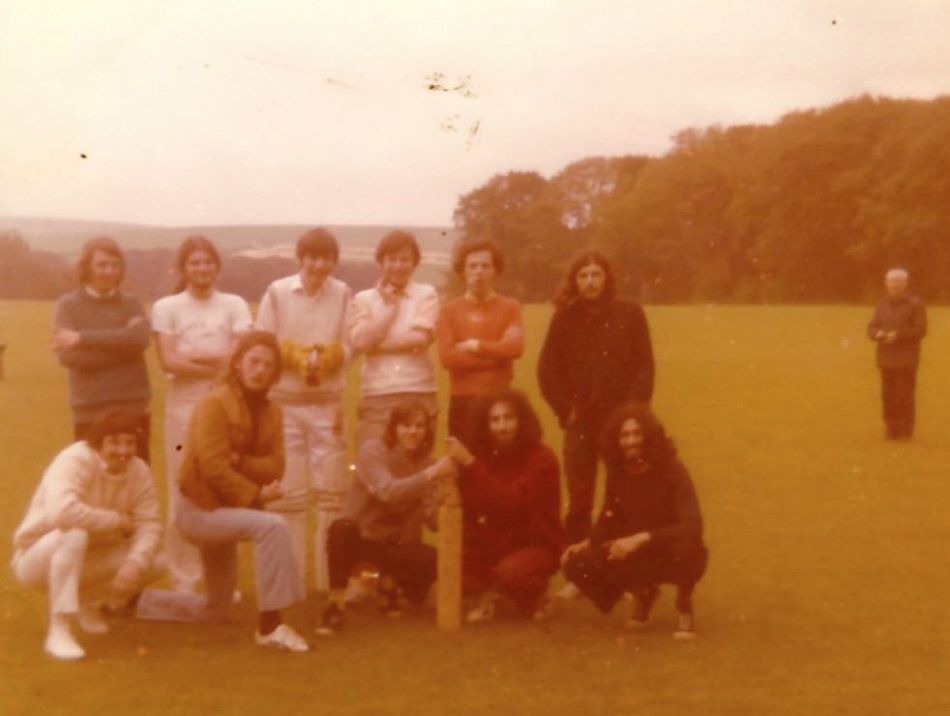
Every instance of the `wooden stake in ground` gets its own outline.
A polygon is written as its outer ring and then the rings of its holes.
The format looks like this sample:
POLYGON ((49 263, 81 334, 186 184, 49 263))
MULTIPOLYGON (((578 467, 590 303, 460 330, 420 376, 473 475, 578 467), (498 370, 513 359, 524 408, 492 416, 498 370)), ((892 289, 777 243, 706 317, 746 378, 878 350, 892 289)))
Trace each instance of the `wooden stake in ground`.
POLYGON ((441 500, 438 512, 438 557, 437 604, 437 625, 441 630, 452 631, 460 630, 461 624, 461 616, 462 580, 461 575, 462 537, 462 508, 456 478, 454 475, 441 478, 441 500))

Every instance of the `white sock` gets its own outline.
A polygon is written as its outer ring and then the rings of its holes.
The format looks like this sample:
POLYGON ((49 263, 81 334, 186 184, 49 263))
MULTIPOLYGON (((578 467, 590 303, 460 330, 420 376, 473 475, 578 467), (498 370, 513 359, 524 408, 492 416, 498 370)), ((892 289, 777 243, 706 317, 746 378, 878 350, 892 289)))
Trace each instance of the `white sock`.
POLYGON ((79 659, 85 656, 85 652, 76 640, 72 632, 71 615, 60 613, 52 613, 50 617, 49 630, 44 644, 46 652, 55 658, 63 660, 72 660, 79 659))

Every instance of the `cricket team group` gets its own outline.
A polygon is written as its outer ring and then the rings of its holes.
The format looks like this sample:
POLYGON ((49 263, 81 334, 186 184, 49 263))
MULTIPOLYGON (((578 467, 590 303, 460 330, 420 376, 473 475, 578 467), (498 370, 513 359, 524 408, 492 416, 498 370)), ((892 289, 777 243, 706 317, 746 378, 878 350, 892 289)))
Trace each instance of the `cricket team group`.
POLYGON ((646 623, 662 583, 676 585, 676 637, 694 634, 692 591, 706 569, 707 554, 695 488, 668 435, 650 409, 655 363, 643 308, 618 297, 610 263, 595 251, 575 256, 559 289, 538 363, 537 384, 564 431, 562 460, 544 443, 537 413, 524 392, 512 388, 514 364, 523 353, 525 336, 520 303, 494 291, 505 257, 491 238, 466 238, 456 244, 451 266, 464 284, 464 294, 443 303, 434 286, 412 280, 422 256, 415 236, 399 229, 382 236, 374 253, 382 275, 374 287, 355 294, 335 276, 340 246, 330 231, 317 227, 296 240, 297 272, 268 285, 254 319, 244 299, 215 289, 222 261, 214 244, 200 235, 185 239, 177 254, 178 287, 146 311, 138 300, 121 289, 126 264, 121 248, 110 237, 87 240, 77 263, 79 288, 59 298, 50 345, 67 371, 75 437, 48 465, 14 537, 13 573, 22 584, 48 592, 49 622, 44 649, 55 659, 80 659, 85 653, 76 632, 105 633, 110 619, 123 617, 190 622, 224 621, 237 600, 238 543, 253 543, 258 624, 253 639, 261 646, 306 653, 312 644, 282 618, 282 611, 306 598, 305 574, 312 573, 321 598, 317 633, 328 635, 344 630, 346 610, 374 576, 376 599, 385 613, 424 608, 437 575, 438 551, 423 539, 424 526, 437 531, 440 504, 453 500, 461 505, 461 583, 467 622, 493 619, 498 611, 541 621, 553 614, 548 581, 561 569, 567 579, 557 598, 587 597, 605 614, 628 595, 630 627, 646 623), (164 416, 167 517, 163 521, 149 464, 150 390, 144 354, 153 340, 166 381, 164 416), (348 367, 362 355, 353 466, 348 455, 343 403, 348 367), (437 368, 429 354, 435 353, 450 382, 445 441, 437 446, 437 368), (592 520, 599 462, 607 472, 603 506, 592 520), (167 571, 171 589, 149 587, 167 571), (560 465, 568 492, 562 520, 560 465))

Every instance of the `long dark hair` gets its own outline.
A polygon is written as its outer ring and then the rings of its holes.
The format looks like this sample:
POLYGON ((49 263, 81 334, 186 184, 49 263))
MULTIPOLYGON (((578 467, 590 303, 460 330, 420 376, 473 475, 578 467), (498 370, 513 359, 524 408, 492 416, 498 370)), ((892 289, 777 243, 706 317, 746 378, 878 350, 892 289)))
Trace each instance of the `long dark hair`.
POLYGON ((513 407, 518 420, 518 430, 511 453, 518 454, 538 444, 543 436, 539 420, 526 395, 520 391, 509 389, 497 394, 484 397, 477 402, 471 414, 471 423, 468 433, 471 443, 470 448, 475 457, 491 459, 495 452, 495 444, 489 429, 489 414, 492 407, 500 403, 505 403, 513 407))
POLYGON ((265 346, 271 349, 275 358, 275 372, 270 385, 276 384, 280 377, 282 372, 280 347, 274 334, 261 330, 251 330, 243 335, 239 340, 230 358, 224 380, 236 388, 241 388, 239 369, 240 363, 244 355, 251 349, 259 345, 265 346))
POLYGON ((607 258, 597 251, 585 250, 575 255, 572 259, 565 277, 554 299, 554 303, 560 308, 569 306, 576 302, 579 296, 577 285, 577 276, 581 269, 591 264, 599 266, 605 273, 606 279, 603 291, 599 300, 606 302, 612 301, 616 296, 616 282, 613 271, 607 258))
POLYGON ((204 251, 210 255, 219 270, 221 267, 221 260, 219 252, 213 243, 206 237, 197 235, 186 238, 179 247, 176 257, 176 266, 179 276, 174 291, 176 293, 183 291, 187 286, 187 280, 185 274, 185 268, 187 261, 191 254, 197 251, 204 251))
POLYGON ((635 420, 640 427, 643 437, 643 457, 646 462, 655 466, 662 466, 674 458, 677 453, 674 443, 667 435, 663 426, 648 406, 642 403, 630 402, 619 406, 610 413, 600 436, 600 449, 605 462, 609 465, 623 462, 619 444, 620 431, 624 423, 631 419, 635 420))
POLYGON ((124 277, 126 265, 124 253, 115 240, 110 237, 102 237, 91 238, 83 244, 76 268, 78 281, 82 286, 90 281, 91 265, 95 252, 100 251, 118 259, 121 264, 119 283, 120 285, 124 277))

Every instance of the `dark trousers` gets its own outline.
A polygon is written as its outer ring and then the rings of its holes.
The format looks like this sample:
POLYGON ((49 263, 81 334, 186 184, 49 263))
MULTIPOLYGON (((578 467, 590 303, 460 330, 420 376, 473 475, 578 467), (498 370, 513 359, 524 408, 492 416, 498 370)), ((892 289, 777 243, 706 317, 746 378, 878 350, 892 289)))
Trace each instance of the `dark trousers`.
POLYGON ((558 570, 558 558, 549 551, 537 546, 528 546, 513 549, 502 555, 492 554, 486 551, 466 548, 463 553, 463 592, 468 593, 477 593, 489 590, 496 590, 510 599, 525 614, 532 614, 537 608, 547 588, 549 578, 558 570))
MULTIPOLYGON (((149 447, 150 437, 150 415, 147 413, 140 417, 139 433, 137 437, 137 456, 147 463, 150 463, 150 451, 149 447)), ((84 439, 92 421, 86 422, 74 422, 74 436, 77 441, 84 439)))
POLYGON ((883 416, 888 437, 893 438, 911 437, 913 433, 915 417, 915 400, 916 368, 881 369, 881 389, 883 409, 883 416))
POLYGON ((468 446, 470 436, 474 410, 481 396, 460 396, 452 395, 449 400, 447 434, 460 440, 468 446))
POLYGON ((407 599, 414 604, 422 604, 426 599, 431 585, 436 578, 437 554, 433 547, 420 543, 403 543, 396 541, 376 541, 363 538, 356 523, 348 519, 337 519, 330 525, 327 538, 328 568, 331 589, 344 589, 353 567, 362 562, 369 562, 375 565, 382 575, 390 576, 402 590, 407 599))
POLYGON ((569 498, 568 512, 565 517, 564 524, 567 542, 571 544, 581 541, 589 535, 591 529, 598 462, 598 452, 597 445, 600 425, 575 423, 565 429, 563 444, 563 462, 569 498))
POLYGON ((654 587, 664 583, 675 584, 678 589, 676 607, 681 612, 692 612, 692 593, 695 586, 705 572, 709 551, 703 546, 688 551, 660 549, 647 545, 622 560, 608 560, 606 547, 595 547, 584 550, 570 557, 564 567, 565 576, 604 613, 609 613, 626 591, 634 592, 654 587))

